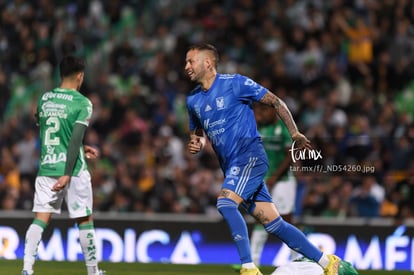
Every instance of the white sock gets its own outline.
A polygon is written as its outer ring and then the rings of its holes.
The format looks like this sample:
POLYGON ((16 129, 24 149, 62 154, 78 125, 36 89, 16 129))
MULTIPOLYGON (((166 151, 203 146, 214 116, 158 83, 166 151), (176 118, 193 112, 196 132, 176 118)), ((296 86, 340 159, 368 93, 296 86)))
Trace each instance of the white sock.
POLYGON ((255 226, 253 229, 251 237, 251 251, 252 259, 255 264, 255 265, 259 266, 261 261, 261 257, 264 247, 269 235, 263 226, 255 226))
POLYGON ((252 262, 248 263, 244 263, 242 264, 242 268, 252 269, 257 267, 256 266, 253 262, 252 262))
POLYGON ((24 253, 23 264, 23 270, 29 271, 29 274, 33 272, 33 266, 35 262, 37 254, 38 246, 41 240, 44 229, 47 225, 41 221, 35 219, 26 232, 25 241, 24 253))
POLYGON ((95 275, 99 273, 96 248, 95 232, 93 223, 89 223, 87 224, 83 224, 79 225, 79 239, 83 254, 85 259, 85 263, 87 268, 88 275, 95 275))
POLYGON ((329 257, 328 259, 327 254, 323 253, 322 257, 319 259, 318 264, 324 268, 326 268, 328 266, 329 262, 329 257))

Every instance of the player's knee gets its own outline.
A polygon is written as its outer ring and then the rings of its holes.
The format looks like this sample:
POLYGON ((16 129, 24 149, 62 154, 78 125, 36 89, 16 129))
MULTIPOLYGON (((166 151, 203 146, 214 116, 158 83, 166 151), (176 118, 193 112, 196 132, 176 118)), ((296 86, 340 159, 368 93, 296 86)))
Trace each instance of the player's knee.
POLYGON ((251 203, 248 208, 246 208, 249 214, 250 214, 260 223, 264 225, 266 225, 280 216, 275 208, 274 204, 267 202, 254 202, 256 203, 251 203))

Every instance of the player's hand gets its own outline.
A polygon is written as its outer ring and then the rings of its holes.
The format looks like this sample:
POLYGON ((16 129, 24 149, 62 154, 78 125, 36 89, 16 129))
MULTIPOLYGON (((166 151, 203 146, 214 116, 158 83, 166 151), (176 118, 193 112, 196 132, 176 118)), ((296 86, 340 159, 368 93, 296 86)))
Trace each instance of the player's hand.
POLYGON ((51 190, 56 192, 60 191, 66 187, 69 184, 71 176, 66 175, 64 176, 59 177, 57 181, 53 186, 51 190))
POLYGON ((300 149, 306 149, 311 150, 312 148, 311 142, 307 139, 307 137, 302 134, 299 131, 292 135, 292 140, 295 141, 295 146, 300 149))
POLYGON ((99 150, 94 147, 86 145, 84 145, 84 149, 86 158, 89 159, 95 159, 99 157, 99 150))
POLYGON ((205 144, 205 138, 200 136, 195 135, 191 135, 190 137, 190 141, 188 144, 188 148, 190 152, 190 153, 195 154, 201 151, 203 148, 205 144))

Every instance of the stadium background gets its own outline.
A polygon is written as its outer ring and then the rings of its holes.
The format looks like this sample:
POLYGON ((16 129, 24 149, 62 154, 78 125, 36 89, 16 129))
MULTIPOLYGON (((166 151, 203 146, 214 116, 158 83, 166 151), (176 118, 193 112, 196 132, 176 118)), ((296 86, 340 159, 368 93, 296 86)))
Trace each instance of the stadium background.
POLYGON ((414 1, 337 0, 331 1, 201 0, 119 1, 33 1, 11 0, 0 2, 0 109, 2 113, 0 121, 0 207, 4 213, 30 212, 33 193, 33 180, 37 167, 38 147, 33 112, 38 94, 58 84, 56 62, 65 54, 72 53, 85 57, 88 63, 85 82, 81 90, 94 102, 94 116, 85 141, 100 148, 103 157, 90 165, 95 193, 95 210, 104 213, 150 213, 199 214, 213 220, 217 218, 215 200, 222 176, 211 149, 197 157, 190 155, 184 150, 187 139, 185 96, 192 86, 183 74, 184 58, 187 45, 205 40, 216 45, 221 54, 220 72, 246 74, 277 93, 290 107, 300 127, 321 152, 322 158, 302 163, 303 167, 342 165, 346 167, 371 167, 368 173, 355 169, 332 173, 307 172, 297 173, 299 184, 296 217, 298 221, 314 216, 341 221, 353 218, 378 221, 392 227, 411 223, 414 211, 413 113, 414 1))

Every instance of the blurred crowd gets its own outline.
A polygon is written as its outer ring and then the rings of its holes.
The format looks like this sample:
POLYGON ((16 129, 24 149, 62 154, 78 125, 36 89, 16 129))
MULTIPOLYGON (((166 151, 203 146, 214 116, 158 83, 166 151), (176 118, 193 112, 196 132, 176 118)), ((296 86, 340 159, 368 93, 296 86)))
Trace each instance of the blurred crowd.
POLYGON ((94 103, 94 114, 84 142, 100 149, 101 159, 89 162, 94 188, 94 202, 96 211, 178 213, 216 213, 216 199, 223 177, 211 147, 198 155, 190 155, 186 149, 188 135, 185 99, 194 84, 189 82, 183 72, 186 48, 193 43, 210 42, 217 47, 221 55, 219 72, 245 74, 273 91, 288 104, 301 130, 310 138, 319 157, 302 160, 292 164, 298 179, 297 215, 340 217, 391 217, 399 219, 414 218, 414 125, 413 121, 414 85, 414 0, 370 0, 220 0, 124 0, 59 1, 45 0, 2 0, 0 4, 0 110, 3 114, 0 119, 0 209, 31 209, 39 149, 37 131, 33 115, 37 95, 58 85, 57 61, 66 54, 82 55, 87 61, 88 67, 82 91, 94 103))

